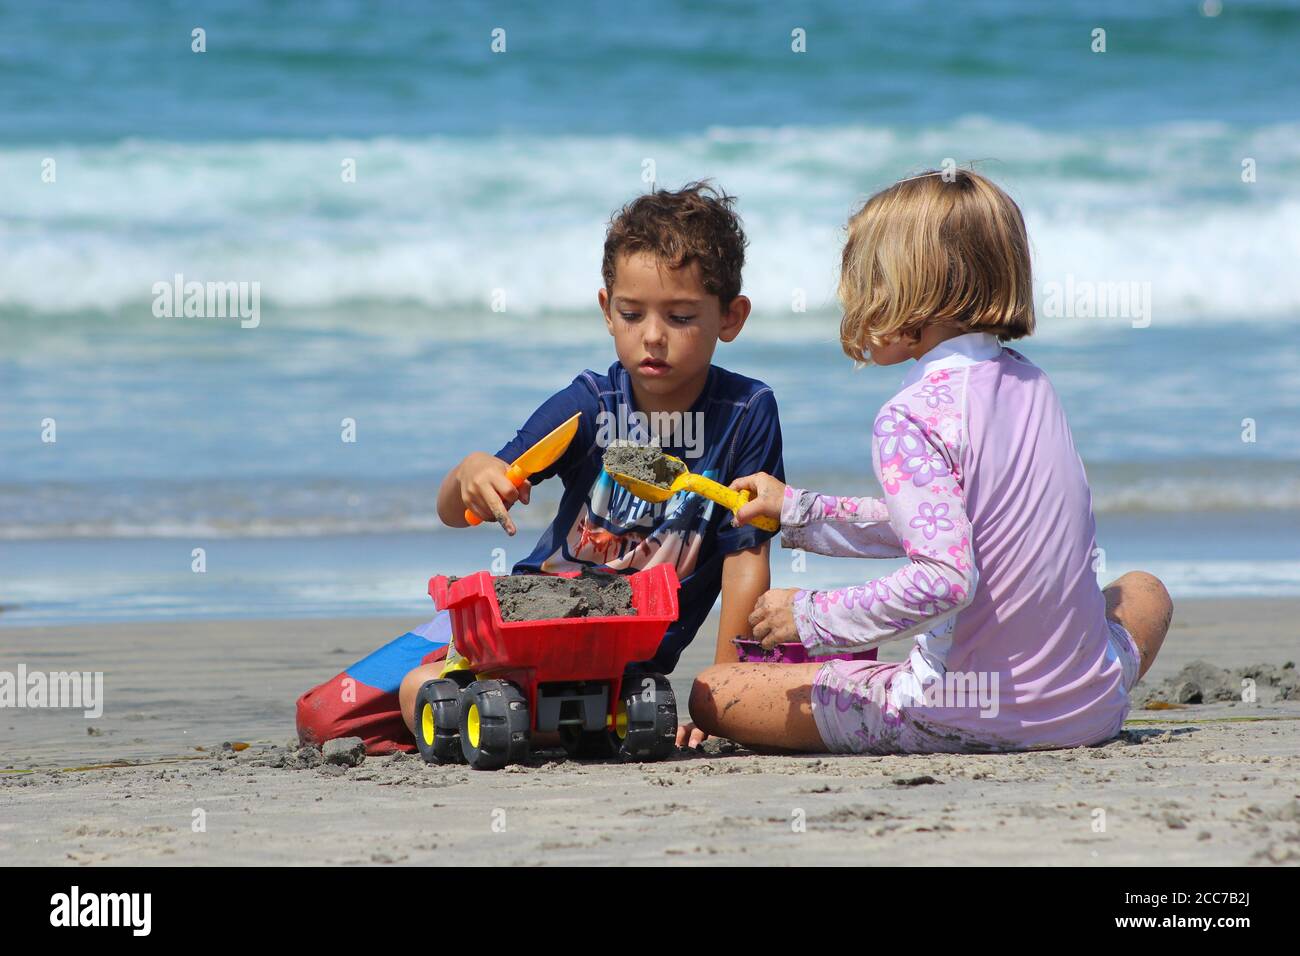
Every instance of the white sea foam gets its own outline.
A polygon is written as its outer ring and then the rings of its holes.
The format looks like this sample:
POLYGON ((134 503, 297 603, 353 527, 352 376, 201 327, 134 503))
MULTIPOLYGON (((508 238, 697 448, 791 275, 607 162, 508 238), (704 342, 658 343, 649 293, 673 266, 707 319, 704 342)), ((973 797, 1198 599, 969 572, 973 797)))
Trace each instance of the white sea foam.
POLYGON ((486 313, 494 290, 504 288, 510 314, 589 310, 596 286, 604 222, 616 206, 643 189, 642 160, 654 159, 659 182, 671 185, 709 175, 738 196, 751 241, 745 284, 761 310, 788 313, 794 289, 803 289, 812 312, 832 307, 836 260, 844 220, 862 196, 902 175, 943 161, 976 159, 1022 203, 1034 245, 1038 288, 1053 280, 1150 282, 1155 323, 1173 323, 1208 318, 1287 319, 1300 308, 1300 123, 1234 129, 1217 123, 1063 132, 971 118, 933 128, 726 129, 669 138, 593 137, 394 138, 189 144, 132 140, 112 145, 0 150, 0 307, 42 313, 116 309, 146 304, 152 284, 179 271, 202 281, 260 281, 268 308, 340 306, 355 302, 412 303, 446 313, 486 313), (57 182, 44 185, 30 173, 47 153, 57 160, 57 182), (1258 158, 1258 183, 1240 182, 1241 158, 1258 158), (343 183, 339 164, 350 157, 358 162, 356 183, 343 183))

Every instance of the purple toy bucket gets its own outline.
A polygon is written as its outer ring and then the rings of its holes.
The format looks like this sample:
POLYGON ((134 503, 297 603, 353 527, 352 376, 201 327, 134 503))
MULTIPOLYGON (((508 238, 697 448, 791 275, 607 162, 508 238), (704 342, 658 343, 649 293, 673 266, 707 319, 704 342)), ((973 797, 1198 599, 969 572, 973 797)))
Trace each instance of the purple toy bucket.
POLYGON ((877 659, 877 649, 873 647, 864 651, 839 653, 812 657, 802 643, 798 642, 781 643, 771 650, 764 650, 758 640, 735 638, 732 642, 738 649, 739 661, 743 663, 762 663, 797 664, 835 660, 864 660, 873 661, 877 659))

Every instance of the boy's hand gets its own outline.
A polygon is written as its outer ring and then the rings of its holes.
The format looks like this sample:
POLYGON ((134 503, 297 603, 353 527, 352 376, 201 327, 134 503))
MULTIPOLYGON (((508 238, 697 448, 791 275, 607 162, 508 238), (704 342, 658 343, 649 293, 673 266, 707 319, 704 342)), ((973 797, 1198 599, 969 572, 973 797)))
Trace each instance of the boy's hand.
POLYGON ((751 500, 737 511, 733 520, 737 526, 752 522, 754 518, 765 516, 779 522, 787 484, 766 473, 762 472, 736 479, 729 486, 732 490, 749 492, 751 500))
POLYGON ((761 646, 766 650, 771 650, 779 644, 800 641, 793 615, 793 599, 798 589, 788 588, 767 590, 758 600, 748 620, 753 629, 753 637, 761 642, 761 646))
POLYGON ((507 512, 509 507, 517 500, 525 504, 529 503, 531 484, 526 480, 517 490, 506 476, 508 464, 500 459, 482 452, 473 452, 462 461, 458 469, 460 493, 464 507, 472 511, 482 520, 499 522, 508 534, 513 536, 517 529, 507 512))

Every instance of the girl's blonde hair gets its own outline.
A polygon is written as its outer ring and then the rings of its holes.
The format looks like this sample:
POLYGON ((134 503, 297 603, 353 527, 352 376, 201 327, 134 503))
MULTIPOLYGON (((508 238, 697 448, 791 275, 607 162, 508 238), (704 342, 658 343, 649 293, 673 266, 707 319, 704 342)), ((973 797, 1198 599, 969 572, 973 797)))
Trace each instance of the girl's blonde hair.
POLYGON ((1030 252, 1022 214, 1014 201, 988 179, 971 171, 957 170, 946 179, 936 170, 903 180, 872 196, 849 221, 838 292, 844 311, 840 340, 845 353, 858 362, 869 362, 868 345, 879 347, 903 335, 916 341, 925 325, 937 323, 971 332, 986 331, 1006 340, 1028 336, 1034 329, 1030 252))

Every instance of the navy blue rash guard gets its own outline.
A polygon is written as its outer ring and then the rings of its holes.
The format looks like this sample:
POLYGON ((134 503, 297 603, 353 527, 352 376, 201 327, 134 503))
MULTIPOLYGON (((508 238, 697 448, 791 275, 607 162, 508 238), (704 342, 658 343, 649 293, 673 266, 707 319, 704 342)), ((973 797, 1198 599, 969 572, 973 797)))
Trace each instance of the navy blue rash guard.
POLYGON ((720 592, 723 557, 756 546, 774 536, 752 526, 732 527, 732 512, 698 495, 679 493, 660 505, 641 501, 613 482, 602 468, 603 451, 611 438, 647 442, 652 438, 644 426, 659 426, 659 443, 665 452, 683 459, 690 470, 726 485, 738 477, 762 471, 784 480, 781 433, 775 397, 767 384, 711 365, 706 386, 691 410, 669 421, 646 422, 636 407, 629 374, 618 362, 604 376, 588 369, 540 406, 497 456, 509 463, 578 411, 582 413, 577 432, 564 455, 553 466, 532 476, 534 485, 558 474, 565 488, 556 516, 531 553, 513 567, 513 573, 560 572, 595 566, 628 573, 666 562, 673 564, 681 581, 679 619, 670 626, 650 667, 668 674, 711 610, 720 592))

